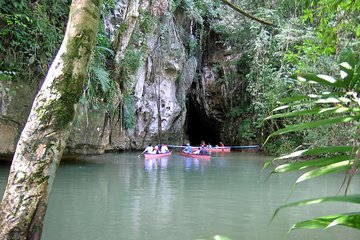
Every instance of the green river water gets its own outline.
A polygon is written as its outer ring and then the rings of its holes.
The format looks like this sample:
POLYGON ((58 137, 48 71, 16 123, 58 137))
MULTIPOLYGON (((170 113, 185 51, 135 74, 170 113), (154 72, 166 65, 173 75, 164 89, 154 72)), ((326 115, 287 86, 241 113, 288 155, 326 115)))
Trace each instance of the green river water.
MULTIPOLYGON (((139 153, 110 153, 99 156, 90 156, 74 161, 63 161, 58 170, 49 202, 42 239, 51 240, 179 240, 212 239, 216 235, 223 235, 235 240, 321 239, 332 240, 360 239, 360 232, 349 228, 337 227, 326 230, 297 230, 286 234, 293 222, 304 220, 312 217, 342 212, 357 211, 355 204, 328 203, 314 206, 292 208, 281 211, 274 221, 270 223, 272 215, 277 207, 287 202, 291 188, 299 173, 279 174, 268 177, 269 171, 261 172, 264 162, 270 158, 258 154, 237 152, 213 154, 211 160, 202 160, 183 157, 175 153, 166 158, 145 160, 139 153)), ((302 183, 295 190, 288 200, 291 201, 329 195, 336 195, 344 177, 342 173, 302 183)), ((0 163, 0 197, 3 193, 10 165, 6 163, 0 163)), ((359 192, 360 177, 356 176, 350 188, 350 193, 359 192)))

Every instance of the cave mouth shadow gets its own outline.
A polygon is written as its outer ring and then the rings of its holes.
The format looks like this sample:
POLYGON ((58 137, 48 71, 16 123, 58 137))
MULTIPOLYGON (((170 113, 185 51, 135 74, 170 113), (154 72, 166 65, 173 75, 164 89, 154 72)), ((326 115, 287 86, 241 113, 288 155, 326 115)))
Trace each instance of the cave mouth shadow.
POLYGON ((205 113, 200 107, 196 107, 194 102, 191 97, 189 97, 187 107, 186 127, 185 131, 189 139, 191 145, 195 146, 199 146, 202 141, 205 141, 206 144, 217 145, 221 141, 220 134, 220 127, 218 123, 215 123, 208 118, 205 113))

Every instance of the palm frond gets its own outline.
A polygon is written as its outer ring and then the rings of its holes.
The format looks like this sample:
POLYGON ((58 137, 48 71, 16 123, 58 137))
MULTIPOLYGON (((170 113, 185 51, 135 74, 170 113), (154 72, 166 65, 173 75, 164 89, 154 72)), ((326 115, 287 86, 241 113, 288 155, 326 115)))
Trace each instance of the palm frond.
MULTIPOLYGON (((355 130, 359 125, 360 99, 360 62, 354 60, 354 55, 348 54, 344 57, 350 61, 340 63, 340 79, 321 74, 302 73, 293 75, 292 77, 302 82, 315 83, 333 91, 314 94, 298 95, 279 100, 280 106, 274 109, 273 112, 289 110, 285 112, 273 114, 267 117, 266 120, 279 119, 287 119, 291 117, 300 118, 298 117, 310 116, 310 120, 297 124, 288 125, 270 134, 264 144, 272 137, 294 132, 298 132, 311 129, 338 124, 348 123, 353 125, 355 130)), ((330 174, 340 172, 347 172, 350 168, 353 173, 359 166, 358 153, 355 154, 355 149, 358 149, 357 139, 353 136, 349 135, 349 142, 354 143, 353 146, 327 146, 297 151, 276 158, 265 163, 264 168, 278 162, 292 160, 292 162, 284 163, 276 166, 272 173, 283 173, 293 171, 300 171, 307 170, 295 181, 294 186, 302 182, 330 174)), ((355 228, 360 230, 360 213, 355 212, 351 213, 343 213, 314 218, 309 220, 299 222, 293 225, 290 230, 305 228, 315 229, 318 228, 323 229, 334 226, 339 225, 355 228)), ((300 201, 283 205, 276 209, 272 219, 273 219, 280 209, 291 207, 307 205, 329 201, 353 203, 360 204, 360 195, 346 196, 326 197, 300 201)))

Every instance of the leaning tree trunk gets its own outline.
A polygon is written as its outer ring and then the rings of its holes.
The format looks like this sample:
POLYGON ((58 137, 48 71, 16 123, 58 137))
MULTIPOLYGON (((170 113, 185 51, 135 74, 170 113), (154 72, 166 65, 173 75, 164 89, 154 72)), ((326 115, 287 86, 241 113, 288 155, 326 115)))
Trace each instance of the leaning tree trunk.
POLYGON ((40 239, 49 196, 56 170, 58 166, 70 132, 76 105, 81 95, 83 83, 94 45, 99 23, 101 0, 73 0, 70 10, 69 19, 64 39, 59 51, 52 64, 42 87, 35 99, 30 115, 18 143, 13 160, 7 185, 1 205, 0 214, 0 239, 11 240, 40 239))
POLYGON ((115 61, 118 66, 124 57, 125 55, 125 51, 128 46, 133 32, 136 26, 137 20, 139 16, 139 0, 129 0, 128 3, 126 14, 124 21, 124 28, 120 28, 117 34, 115 42, 115 48, 116 50, 115 61))

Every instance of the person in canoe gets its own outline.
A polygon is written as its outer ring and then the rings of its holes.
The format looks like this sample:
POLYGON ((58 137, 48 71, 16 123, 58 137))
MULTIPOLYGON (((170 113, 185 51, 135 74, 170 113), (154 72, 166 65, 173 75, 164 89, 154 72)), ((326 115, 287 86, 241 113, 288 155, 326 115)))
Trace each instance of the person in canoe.
POLYGON ((199 147, 201 148, 193 153, 195 154, 204 155, 209 155, 209 154, 205 148, 205 146, 201 146, 203 147, 199 147))
POLYGON ((149 154, 153 154, 154 150, 153 146, 151 145, 153 144, 149 144, 141 154, 148 153, 149 154))
POLYGON ((199 154, 202 155, 209 155, 208 151, 206 150, 205 146, 203 147, 201 147, 199 154))
POLYGON ((159 152, 164 153, 170 152, 169 151, 169 150, 166 144, 162 144, 161 151, 159 152))
POLYGON ((159 146, 157 145, 154 147, 153 154, 159 154, 160 153, 159 146))
POLYGON ((156 153, 162 153, 162 145, 160 142, 157 146, 157 150, 158 152, 156 153))
POLYGON ((188 142, 186 146, 183 151, 183 152, 191 154, 192 152, 192 148, 188 142))

